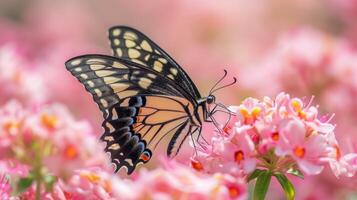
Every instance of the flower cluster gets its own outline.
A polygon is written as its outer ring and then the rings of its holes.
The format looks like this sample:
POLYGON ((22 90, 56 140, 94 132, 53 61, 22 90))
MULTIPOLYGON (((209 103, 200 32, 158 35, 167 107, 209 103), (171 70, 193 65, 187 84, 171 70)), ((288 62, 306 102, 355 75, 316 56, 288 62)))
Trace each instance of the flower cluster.
POLYGON ((357 154, 352 154, 343 155, 334 134, 334 125, 329 123, 331 117, 325 116, 319 118, 317 107, 311 105, 311 99, 309 102, 296 98, 292 98, 287 94, 281 93, 274 99, 266 97, 262 100, 252 98, 248 98, 239 106, 233 106, 229 109, 234 113, 234 117, 224 129, 224 133, 218 133, 212 139, 210 145, 199 147, 197 152, 192 158, 192 166, 194 169, 208 173, 221 172, 232 174, 236 176, 250 174, 256 169, 264 169, 274 172, 286 173, 289 172, 301 172, 308 175, 320 174, 326 163, 329 163, 336 176, 342 175, 353 176, 357 170, 357 154))
MULTIPOLYGON (((97 149, 103 149, 99 144, 88 123, 84 121, 76 121, 66 108, 63 105, 57 104, 27 107, 23 107, 18 101, 12 100, 0 108, 0 159, 11 164, 9 166, 16 170, 16 165, 21 167, 20 173, 12 173, 12 179, 14 193, 23 193, 24 187, 34 191, 36 190, 31 187, 32 183, 40 183, 39 187, 51 188, 58 178, 65 180, 72 176, 74 170, 81 169, 84 167, 99 166, 104 170, 109 162, 106 155, 97 149), (64 165, 59 163, 65 163, 64 165)), ((9 170, 2 169, 1 174, 4 170, 8 176, 9 170)))
POLYGON ((91 166, 105 163, 105 156, 98 153, 97 149, 101 148, 97 141, 97 137, 93 135, 90 127, 88 123, 83 121, 76 121, 64 106, 59 104, 53 104, 49 106, 35 106, 29 109, 24 107, 16 101, 10 101, 0 109, 0 126, 1 130, 0 135, 1 144, 0 149, 1 155, 1 159, 15 159, 27 165, 33 166, 39 163, 45 163, 50 172, 59 176, 65 176, 73 170, 83 166, 91 166), (58 163, 65 163, 67 164, 59 167, 58 163))
POLYGON ((238 179, 227 174, 223 174, 217 173, 211 176, 208 176, 196 173, 184 166, 174 163, 172 163, 163 169, 160 168, 150 172, 143 170, 134 178, 134 181, 117 181, 114 193, 118 195, 118 197, 126 197, 122 199, 203 199, 234 199, 238 200, 247 198, 247 186, 243 179, 238 179))
POLYGON ((41 102, 46 100, 47 95, 47 91, 43 83, 43 79, 41 79, 39 73, 31 67, 31 62, 19 55, 16 45, 7 44, 9 45, 0 45, 0 88, 2 92, 1 94, 0 101, 5 101, 9 98, 16 96, 28 102, 41 102))

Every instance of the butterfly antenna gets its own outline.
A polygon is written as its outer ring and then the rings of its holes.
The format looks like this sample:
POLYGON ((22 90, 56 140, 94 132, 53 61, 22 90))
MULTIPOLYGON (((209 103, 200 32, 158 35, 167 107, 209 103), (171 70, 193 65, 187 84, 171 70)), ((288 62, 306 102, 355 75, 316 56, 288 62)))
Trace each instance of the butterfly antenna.
POLYGON ((209 93, 209 94, 213 94, 211 93, 213 92, 215 87, 227 76, 227 70, 224 69, 224 75, 214 84, 209 93))
POLYGON ((224 88, 228 87, 235 84, 237 81, 237 80, 234 76, 233 78, 233 82, 229 84, 225 85, 215 89, 212 91, 211 90, 212 93, 224 88))

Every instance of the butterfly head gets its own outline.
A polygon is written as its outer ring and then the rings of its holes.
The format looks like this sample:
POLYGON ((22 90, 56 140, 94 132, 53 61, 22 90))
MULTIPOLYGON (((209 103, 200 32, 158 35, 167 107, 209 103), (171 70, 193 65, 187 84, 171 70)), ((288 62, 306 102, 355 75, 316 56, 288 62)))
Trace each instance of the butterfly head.
POLYGON ((216 121, 213 118, 213 114, 218 111, 219 111, 218 108, 222 108, 224 113, 229 113, 227 114, 231 115, 231 113, 228 108, 221 103, 216 103, 216 99, 213 93, 221 89, 225 88, 234 84, 237 82, 237 79, 234 77, 232 82, 226 85, 220 86, 219 85, 227 75, 227 71, 225 70, 224 69, 224 74, 213 86, 209 92, 209 94, 206 98, 202 99, 203 101, 201 102, 205 102, 204 110, 206 110, 207 111, 206 116, 206 120, 209 120, 209 117, 212 121, 216 121))
POLYGON ((207 96, 206 101, 207 104, 211 104, 215 103, 216 98, 215 97, 214 95, 210 94, 211 95, 207 96))

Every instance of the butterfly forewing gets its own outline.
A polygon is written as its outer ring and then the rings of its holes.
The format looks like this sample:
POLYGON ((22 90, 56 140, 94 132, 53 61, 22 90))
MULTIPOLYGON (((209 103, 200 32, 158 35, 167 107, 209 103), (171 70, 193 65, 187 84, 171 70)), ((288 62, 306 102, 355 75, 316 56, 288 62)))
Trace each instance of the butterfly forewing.
POLYGON ((160 75, 149 69, 139 66, 138 64, 108 56, 100 55, 86 55, 84 56, 77 57, 66 62, 67 69, 85 86, 86 90, 92 94, 95 101, 103 112, 106 113, 106 109, 119 102, 119 100, 127 97, 145 94, 158 94, 177 96, 183 97, 188 95, 179 90, 172 84, 167 83, 167 80, 160 75))
POLYGON ((168 79, 174 80, 178 84, 185 90, 195 99, 199 99, 200 95, 196 87, 183 69, 164 51, 157 45, 146 36, 142 33, 132 28, 123 26, 117 26, 109 29, 109 38, 111 47, 113 51, 114 56, 132 61, 140 64, 146 67, 153 69, 157 72, 163 75, 168 79))

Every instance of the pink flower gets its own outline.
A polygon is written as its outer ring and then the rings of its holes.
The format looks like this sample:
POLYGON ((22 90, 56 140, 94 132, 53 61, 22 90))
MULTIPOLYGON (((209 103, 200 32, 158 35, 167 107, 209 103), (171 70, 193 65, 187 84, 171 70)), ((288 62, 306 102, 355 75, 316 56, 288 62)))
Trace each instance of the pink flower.
POLYGON ((66 181, 59 180, 57 191, 55 195, 58 196, 66 197, 66 199, 80 199, 103 200, 112 200, 116 199, 112 195, 112 184, 111 182, 113 175, 109 173, 102 169, 96 168, 86 169, 76 170, 74 174, 66 181))
POLYGON ((318 174, 322 171, 323 167, 321 164, 321 160, 326 154, 326 149, 327 145, 326 140, 322 135, 316 134, 307 137, 307 131, 304 124, 302 122, 295 120, 288 120, 280 125, 279 130, 279 142, 276 148, 275 153, 279 156, 284 156, 288 155, 292 157, 298 164, 300 169, 307 174, 312 175, 318 174))
POLYGON ((137 199, 180 199, 185 198, 194 200, 197 199, 231 199, 247 199, 247 187, 243 180, 238 178, 223 174, 215 174, 212 176, 208 176, 196 173, 187 168, 175 163, 171 163, 163 169, 158 168, 158 169, 151 171, 142 170, 132 181, 126 180, 115 179, 113 187, 113 191, 118 199, 126 199, 130 200, 137 199))
POLYGON ((13 101, 0 108, 0 126, 2 130, 0 133, 2 158, 14 158, 23 163, 31 166, 37 164, 38 160, 29 159, 29 155, 37 155, 48 170, 56 175, 64 178, 70 174, 73 170, 87 166, 108 166, 109 160, 102 150, 101 152, 102 147, 93 133, 88 123, 84 121, 77 121, 63 105, 57 104, 38 106, 27 108, 22 107, 18 102, 13 101), (66 165, 58 165, 58 163, 66 163, 66 165))
POLYGON ((26 58, 22 57, 16 51, 15 46, 10 44, 6 45, 0 45, 0 82, 2 93, 0 101, 3 101, 7 99, 16 97, 25 101, 26 102, 43 102, 46 98, 46 92, 47 92, 42 79, 36 70, 30 68, 31 63, 26 58))
POLYGON ((9 179, 6 175, 1 172, 0 177, 0 199, 10 199, 11 191, 11 186, 9 180, 9 179))
POLYGON ((324 167, 325 163, 333 161, 335 162, 339 159, 331 157, 331 146, 338 147, 337 143, 332 145, 329 138, 334 135, 334 126, 329 123, 330 118, 319 118, 317 107, 311 105, 311 100, 307 103, 298 98, 291 98, 289 94, 281 93, 274 99, 266 97, 262 100, 250 98, 244 100, 240 106, 229 107, 236 114, 228 124, 228 128, 223 128, 223 134, 220 132, 212 137, 211 143, 203 147, 197 148, 197 154, 194 154, 191 159, 191 166, 198 171, 202 171, 208 173, 222 172, 231 174, 235 176, 246 175, 258 168, 274 170, 284 173, 292 167, 297 166, 299 170, 308 175, 315 175, 320 173, 324 167))

